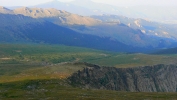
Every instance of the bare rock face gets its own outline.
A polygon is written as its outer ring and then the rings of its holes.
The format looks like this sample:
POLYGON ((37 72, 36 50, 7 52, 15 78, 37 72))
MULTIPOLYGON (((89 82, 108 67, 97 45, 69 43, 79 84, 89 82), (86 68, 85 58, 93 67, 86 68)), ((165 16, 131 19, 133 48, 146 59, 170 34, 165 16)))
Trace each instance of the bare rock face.
POLYGON ((100 67, 96 65, 87 65, 91 67, 88 67, 83 70, 73 74, 72 76, 68 78, 69 82, 73 85, 86 88, 97 89, 102 89, 113 90, 122 91, 141 92, 177 92, 177 66, 175 65, 161 65, 149 66, 133 68, 124 68, 104 67, 100 67))

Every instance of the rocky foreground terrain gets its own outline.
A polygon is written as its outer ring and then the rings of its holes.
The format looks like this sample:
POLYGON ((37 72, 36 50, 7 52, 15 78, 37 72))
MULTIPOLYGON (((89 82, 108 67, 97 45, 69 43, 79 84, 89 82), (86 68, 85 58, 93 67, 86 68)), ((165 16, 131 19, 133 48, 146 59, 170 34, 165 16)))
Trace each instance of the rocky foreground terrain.
POLYGON ((79 71, 68 78, 69 81, 72 85, 84 88, 93 89, 103 89, 121 91, 141 92, 177 92, 177 66, 175 65, 164 65, 160 64, 158 65, 141 67, 131 68, 122 68, 106 67, 102 67, 95 65, 88 64, 89 67, 82 69, 84 70, 79 71))

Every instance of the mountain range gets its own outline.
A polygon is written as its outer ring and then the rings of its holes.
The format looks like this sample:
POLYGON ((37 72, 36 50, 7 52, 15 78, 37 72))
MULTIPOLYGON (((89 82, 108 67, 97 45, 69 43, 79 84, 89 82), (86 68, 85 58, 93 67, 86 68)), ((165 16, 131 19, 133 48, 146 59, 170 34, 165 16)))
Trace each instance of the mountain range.
POLYGON ((2 22, 0 26, 0 41, 3 42, 16 42, 39 43, 58 44, 60 44, 72 46, 86 47, 91 48, 104 50, 115 51, 119 51, 124 52, 122 51, 127 51, 127 52, 134 48, 134 49, 136 52, 135 47, 129 46, 125 44, 121 43, 117 41, 114 41, 108 38, 102 38, 97 36, 84 34, 78 33, 67 28, 42 20, 32 18, 21 15, 20 15, 0 14, 0 21, 2 22))
POLYGON ((4 7, 0 7, 1 19, 1 41, 6 42, 10 40, 16 41, 21 40, 27 41, 26 40, 33 42, 35 41, 47 43, 52 43, 69 45, 87 47, 105 50, 119 51, 126 52, 135 52, 147 49, 174 47, 176 44, 175 35, 170 34, 162 30, 156 28, 162 25, 158 23, 154 23, 141 19, 130 19, 126 17, 114 16, 112 15, 111 17, 106 15, 102 16, 91 16, 91 17, 74 14, 68 12, 63 10, 59 10, 52 8, 35 8, 23 7, 12 10, 4 7), (158 36, 155 32, 159 30, 162 31, 162 34, 165 33, 165 35, 160 35, 158 36), (50 39, 46 36, 50 35, 50 39), (102 44, 107 44, 107 47, 102 44), (131 48, 137 48, 135 49, 129 49, 131 48), (94 45, 92 44, 97 43, 94 45), (152 26, 149 25, 152 24, 152 26), (64 38, 61 37, 66 37, 64 38))
POLYGON ((120 7, 107 4, 100 3, 94 2, 90 0, 74 0, 70 2, 60 2, 57 0, 53 0, 53 1, 42 4, 36 5, 31 7, 48 8, 54 8, 69 11, 69 12, 81 15, 87 15, 85 16, 96 15, 108 14, 111 15, 120 15, 127 16, 131 18, 140 18, 147 19, 160 22, 167 23, 177 23, 177 17, 176 19, 177 14, 177 10, 176 12, 177 7, 175 6, 138 6, 118 6, 120 7), (157 13, 158 11, 158 15, 157 13))
MULTIPOLYGON (((147 13, 139 12, 133 13, 133 6, 130 11, 126 10, 121 7, 112 6, 105 4, 96 3, 89 0, 77 0, 67 3, 62 3, 57 0, 54 1, 30 7, 4 7, 0 6, 0 94, 0 98, 9 99, 16 99, 20 100, 29 99, 74 99, 113 99, 117 100, 128 99, 173 99, 177 98, 176 91, 177 93, 177 65, 176 61, 177 57, 177 33, 176 35, 177 24, 173 23, 174 24, 156 22, 156 18, 161 18, 156 15, 150 15, 149 18, 154 20, 145 19, 147 13), (142 17, 136 19, 136 15, 142 17), (146 93, 148 92, 158 92, 156 93, 146 93), (125 93, 120 91, 126 91, 125 93)), ((158 20, 168 19, 168 15, 158 20)), ((175 20, 175 16, 173 19, 169 18, 169 20, 175 20)), ((175 15, 175 11, 171 12, 175 15)), ((141 8, 139 11, 143 11, 141 8)))
POLYGON ((129 28, 137 29, 141 30, 143 33, 147 33, 149 35, 155 35, 159 37, 173 38, 177 38, 176 31, 176 29, 177 25, 170 25, 158 23, 143 19, 137 19, 125 17, 124 16, 110 15, 95 16, 88 17, 70 13, 68 12, 55 9, 51 8, 45 9, 37 8, 33 8, 21 7, 23 8, 18 8, 13 10, 14 13, 16 14, 20 14, 31 17, 36 18, 41 18, 56 24, 61 25, 61 23, 67 25, 80 25, 93 26, 103 24, 104 21, 104 25, 108 20, 109 25, 111 23, 116 24, 114 23, 121 24, 126 24, 124 25, 131 27, 129 28), (117 22, 118 20, 120 22, 117 22), (115 21, 116 19, 117 21, 115 21))
POLYGON ((148 35, 152 35, 160 37, 163 37, 176 39, 177 37, 176 31, 177 25, 175 24, 164 24, 156 22, 155 22, 148 20, 140 18, 136 19, 135 18, 131 18, 123 16, 113 15, 94 15, 90 17, 97 19, 98 19, 104 22, 121 23, 122 23, 130 27, 130 28, 137 29, 141 30, 142 32, 143 33, 148 35))

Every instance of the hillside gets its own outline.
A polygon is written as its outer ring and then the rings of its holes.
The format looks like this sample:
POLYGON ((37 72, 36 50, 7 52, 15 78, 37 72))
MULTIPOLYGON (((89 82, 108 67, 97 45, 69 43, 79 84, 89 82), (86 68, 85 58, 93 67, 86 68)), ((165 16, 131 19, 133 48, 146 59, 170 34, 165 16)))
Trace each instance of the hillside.
POLYGON ((144 34, 141 30, 137 29, 133 29, 133 28, 127 26, 127 25, 120 23, 113 23, 109 22, 111 23, 104 23, 96 25, 91 26, 77 25, 76 25, 71 26, 69 27, 75 31, 82 33, 90 34, 102 37, 110 37, 112 40, 116 40, 128 45, 137 46, 135 47, 152 48, 164 48, 173 47, 176 42, 175 40, 170 38, 162 37, 146 34, 144 34))
POLYGON ((100 21, 94 19, 89 17, 86 17, 75 14, 70 13, 63 10, 59 10, 52 8, 48 8, 44 9, 40 8, 31 8, 25 7, 17 8, 13 10, 10 10, 6 8, 2 7, 0 9, 0 13, 9 14, 22 14, 22 15, 31 17, 36 18, 43 18, 48 21, 50 21, 54 23, 59 25, 61 24, 74 25, 72 24, 85 25, 92 25, 100 23, 100 21))
POLYGON ((177 37, 176 33, 176 29, 177 25, 175 24, 167 24, 155 22, 147 19, 137 18, 131 18, 123 16, 113 15, 94 15, 90 17, 97 19, 98 19, 104 22, 121 23, 126 25, 131 28, 136 29, 142 30, 140 31, 143 33, 149 35, 160 37, 165 37, 171 39, 176 39, 177 37))
POLYGON ((44 22, 43 20, 39 20, 28 17, 26 17, 22 15, 18 15, 4 14, 0 14, 0 23, 1 21, 0 26, 0 42, 22 42, 29 41, 29 42, 31 41, 22 31, 28 28, 30 28, 26 26, 30 25, 39 25, 43 23, 44 22))
POLYGON ((67 28, 42 20, 35 19, 21 15, 14 15, 4 14, 0 14, 0 21, 2 22, 0 26, 1 28, 0 27, 1 34, 0 32, 1 38, 0 42, 32 42, 41 43, 60 44, 72 46, 75 46, 91 48, 105 50, 111 51, 128 52, 137 52, 146 50, 144 48, 140 48, 127 45, 118 41, 112 40, 110 38, 106 37, 101 37, 93 35, 83 34, 79 33, 67 28))

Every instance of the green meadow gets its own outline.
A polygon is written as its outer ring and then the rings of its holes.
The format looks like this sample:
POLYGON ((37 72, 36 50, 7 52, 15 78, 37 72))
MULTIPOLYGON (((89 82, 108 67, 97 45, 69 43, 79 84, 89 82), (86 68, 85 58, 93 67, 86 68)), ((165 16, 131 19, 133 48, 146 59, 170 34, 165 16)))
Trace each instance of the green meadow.
POLYGON ((141 66, 149 65, 162 64, 175 64, 177 59, 177 54, 169 55, 161 55, 143 54, 137 53, 139 54, 132 54, 103 51, 76 47, 60 45, 38 44, 0 44, 0 100, 15 100, 13 99, 20 100, 28 99, 37 100, 55 100, 74 99, 79 100, 83 99, 94 100, 100 99, 105 100, 130 100, 128 99, 135 100, 166 100, 168 99, 173 100, 177 99, 177 93, 140 93, 122 92, 102 90, 92 90, 84 89, 73 87, 68 84, 66 79, 76 71, 81 70, 85 67, 87 67, 84 62, 95 64, 103 66, 112 66, 122 68, 141 66))

